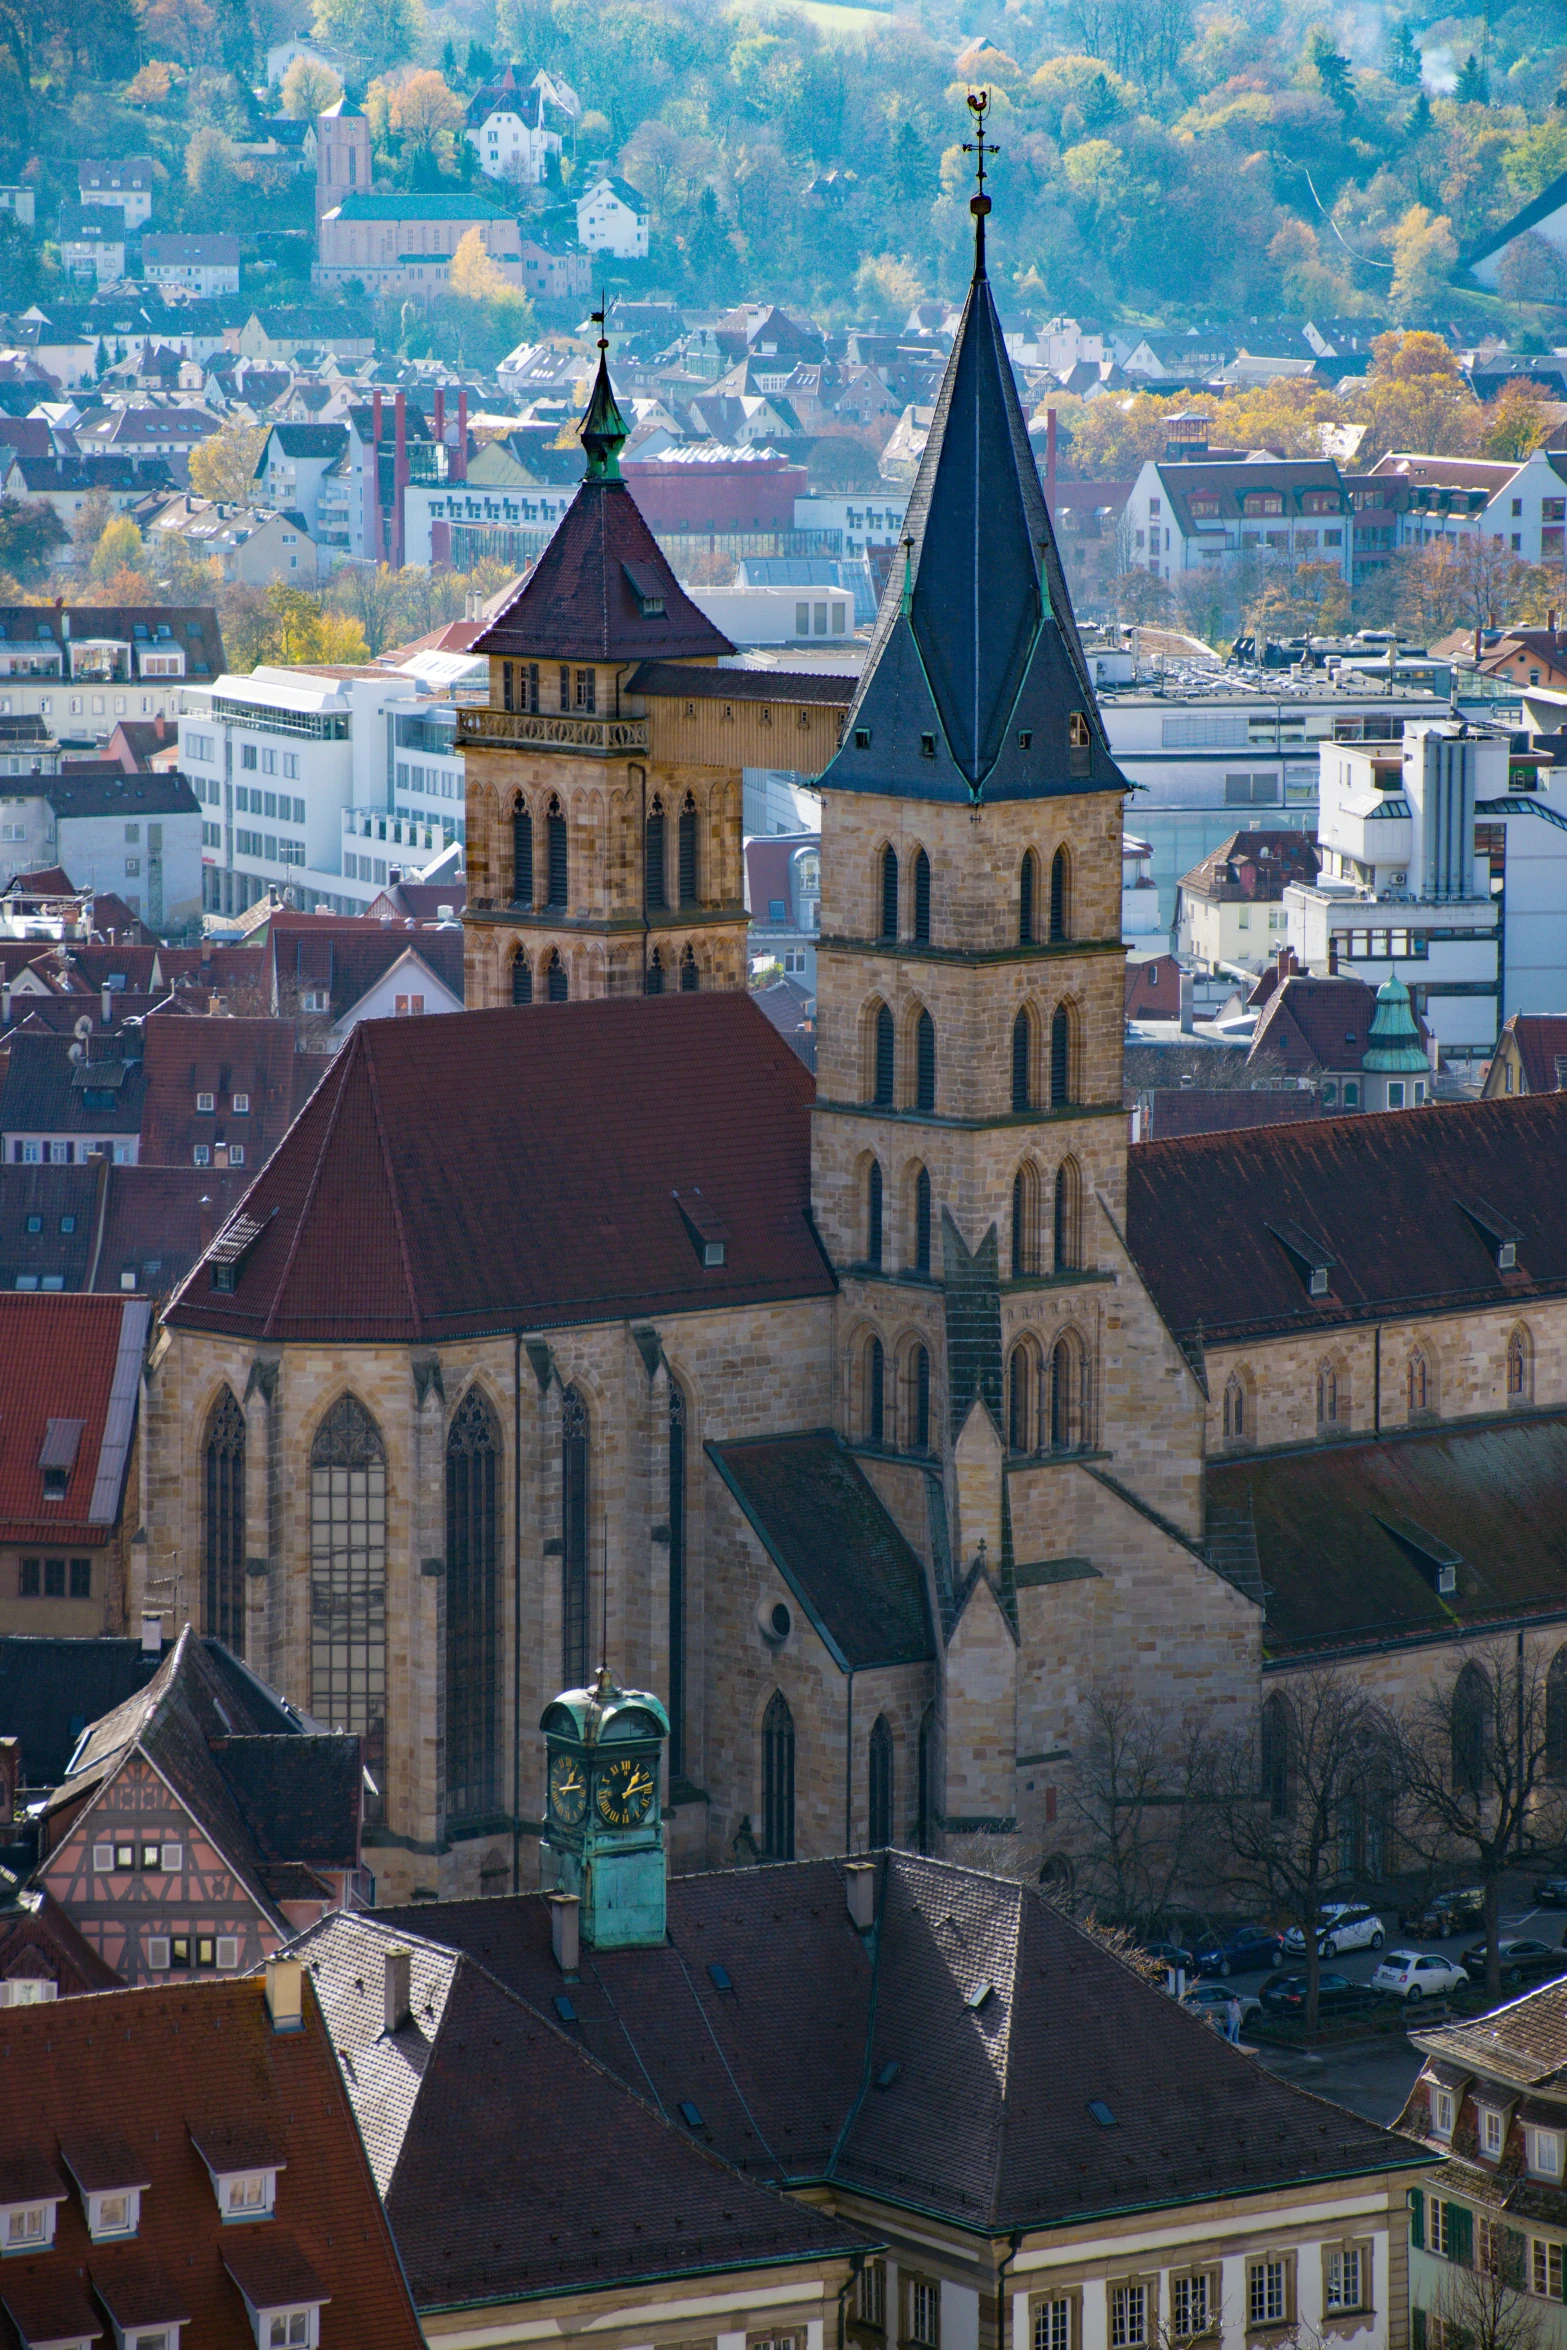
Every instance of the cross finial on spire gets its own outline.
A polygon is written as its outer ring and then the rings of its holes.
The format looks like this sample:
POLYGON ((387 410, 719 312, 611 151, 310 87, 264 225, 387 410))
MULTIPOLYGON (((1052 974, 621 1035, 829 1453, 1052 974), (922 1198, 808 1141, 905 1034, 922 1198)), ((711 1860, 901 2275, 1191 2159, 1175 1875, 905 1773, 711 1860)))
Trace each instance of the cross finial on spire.
POLYGON ((987 160, 994 161, 1000 149, 986 138, 986 119, 991 102, 989 91, 982 88, 968 93, 967 104, 975 122, 976 136, 972 142, 964 142, 963 151, 976 156, 976 193, 970 203, 970 210, 975 220, 975 277, 985 275, 985 220, 991 210, 991 200, 985 189, 987 160))

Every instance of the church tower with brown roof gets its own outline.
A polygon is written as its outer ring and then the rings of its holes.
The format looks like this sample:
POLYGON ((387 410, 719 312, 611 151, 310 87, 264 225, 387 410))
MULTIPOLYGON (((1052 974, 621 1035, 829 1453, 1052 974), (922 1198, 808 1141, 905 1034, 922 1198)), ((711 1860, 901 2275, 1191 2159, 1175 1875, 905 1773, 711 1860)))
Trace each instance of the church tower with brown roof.
POLYGON ((682 590, 621 474, 618 458, 628 432, 610 384, 602 338, 598 371, 581 434, 588 465, 576 498, 533 572, 473 648, 490 658, 489 708, 463 711, 458 722, 467 771, 466 998, 469 1008, 745 986, 748 971, 741 851, 741 748, 736 742, 693 760, 680 728, 715 663, 736 650, 682 590), (647 691, 671 667, 682 695, 647 691))
MULTIPOLYGON (((902 560, 889 583, 839 754, 824 774, 813 1196, 816 1226, 840 1279, 835 1422, 851 1444, 887 1458, 879 1479, 907 1485, 916 1465, 929 1483, 936 1580, 954 1639, 977 1592, 994 1635, 991 1665, 947 1678, 950 1752, 974 1750, 950 1718, 959 1681, 1012 1718, 1006 1646, 1017 1638, 1015 1568, 1076 1544, 1052 1519, 1061 1486, 1032 1473, 1056 1455, 1092 1453, 1101 1421, 1104 1216, 1122 1217, 1127 1139, 1122 1097, 1123 953, 1119 926, 1123 777, 1109 755, 985 268, 986 195, 975 197, 976 265, 909 508, 902 560)), ((948 1819, 992 1827, 1013 1810, 1011 1759, 996 1749, 995 1783, 945 1788, 948 1819)), ((927 1515, 911 1494, 905 1525, 927 1515)))

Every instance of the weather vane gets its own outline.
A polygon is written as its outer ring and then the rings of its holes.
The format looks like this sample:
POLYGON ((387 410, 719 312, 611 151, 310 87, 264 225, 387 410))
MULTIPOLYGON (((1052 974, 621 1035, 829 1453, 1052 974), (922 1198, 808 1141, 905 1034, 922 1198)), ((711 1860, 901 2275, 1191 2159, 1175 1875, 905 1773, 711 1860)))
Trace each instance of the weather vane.
POLYGON ((590 323, 597 324, 600 330, 597 346, 601 353, 607 352, 608 346, 605 329, 607 312, 607 294, 605 288, 601 286, 600 307, 590 313, 590 323))
POLYGON ((987 157, 993 161, 999 153, 998 145, 987 140, 985 133, 986 118, 991 101, 989 91, 982 89, 968 93, 967 105, 975 120, 976 138, 971 142, 964 142, 963 151, 976 155, 977 194, 971 201, 970 211, 981 220, 991 210, 991 201, 985 191, 987 157))

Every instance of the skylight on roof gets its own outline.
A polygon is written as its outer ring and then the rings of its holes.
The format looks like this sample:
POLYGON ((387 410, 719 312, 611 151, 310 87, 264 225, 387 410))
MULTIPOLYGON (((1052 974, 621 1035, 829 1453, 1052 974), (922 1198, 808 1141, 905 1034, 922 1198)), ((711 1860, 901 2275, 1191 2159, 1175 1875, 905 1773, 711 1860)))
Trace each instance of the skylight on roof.
POLYGON ((718 1992, 729 1992, 733 1990, 733 1983, 728 1971, 720 1962, 710 1962, 707 1971, 714 1987, 718 1992))
POLYGON ((698 2130, 705 2126, 700 2111, 691 2100, 681 2100, 677 2109, 681 2118, 691 2130, 698 2130))
POLYGON ((1101 2128, 1109 2129, 1117 2126, 1116 2117, 1110 2107, 1102 2100, 1089 2100, 1088 2109, 1092 2117, 1101 2128))

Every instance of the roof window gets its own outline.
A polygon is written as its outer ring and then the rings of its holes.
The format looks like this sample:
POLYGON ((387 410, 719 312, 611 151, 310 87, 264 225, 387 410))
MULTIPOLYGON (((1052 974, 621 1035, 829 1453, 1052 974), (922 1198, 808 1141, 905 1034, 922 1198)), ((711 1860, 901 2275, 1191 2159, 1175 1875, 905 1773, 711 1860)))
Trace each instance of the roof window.
POLYGON ((710 1962, 707 1970, 714 1989, 722 1993, 733 1991, 733 1983, 728 1971, 720 1962, 710 1962))
POLYGON ((224 2223, 260 2221, 273 2216, 277 2176, 286 2163, 250 2128, 192 2131, 192 2139, 209 2172, 224 2223))
POLYGON ((1330 1273, 1337 1261, 1324 1245, 1296 1223, 1282 1220, 1267 1227, 1282 1244, 1294 1262, 1304 1281, 1308 1296, 1320 1297, 1328 1295, 1330 1273))
POLYGON ((1107 2129, 1118 2126, 1113 2110, 1102 2100, 1090 2100, 1088 2104, 1088 2110, 1099 2127, 1107 2129))
POLYGON ((993 1986, 989 1979, 981 1978, 967 1996, 965 2004, 974 2013, 981 2011, 993 1995, 993 1986))
POLYGON ((217 1237, 208 1254, 212 1288, 230 1294, 235 1290, 245 1259, 265 1228, 263 1224, 244 1214, 237 1214, 217 1237))
POLYGON ((875 2079, 875 2087, 881 2091, 889 2090, 901 2072, 902 2068, 901 2062, 897 2060, 890 2060, 879 2069, 875 2079))
POLYGON ((854 731, 854 746, 856 750, 863 751, 868 750, 871 746, 871 729, 867 727, 857 727, 854 731))
POLYGON ((135 2237, 139 2229, 140 2197, 150 2186, 127 2146, 117 2141, 67 2143, 61 2147, 63 2158, 82 2195, 89 2233, 94 2242, 117 2241, 135 2237))
POLYGON ((643 618, 662 617, 665 611, 665 599, 663 583, 652 566, 627 561, 622 567, 643 618))
POLYGON ((934 760, 936 754, 935 745, 935 736, 933 732, 923 732, 921 736, 921 757, 927 759, 934 760))
POLYGON ((1523 1236, 1519 1227, 1482 1200, 1458 1201, 1460 1209, 1483 1239, 1498 1270, 1512 1270, 1517 1268, 1517 1245, 1523 1236))
POLYGON ((0 2158, 0 2256, 32 2252, 48 2248, 53 2243, 58 2209, 67 2193, 52 2165, 44 2156, 25 2152, 0 2158))
POLYGON ((690 2129, 697 2130, 704 2128, 703 2118, 697 2106, 691 2100, 680 2100, 677 2109, 681 2118, 690 2129))
POLYGON ((699 1186, 684 1192, 677 1190, 672 1195, 696 1247, 700 1262, 707 1268, 723 1267, 726 1262, 728 1231, 725 1221, 704 1197, 699 1186))

